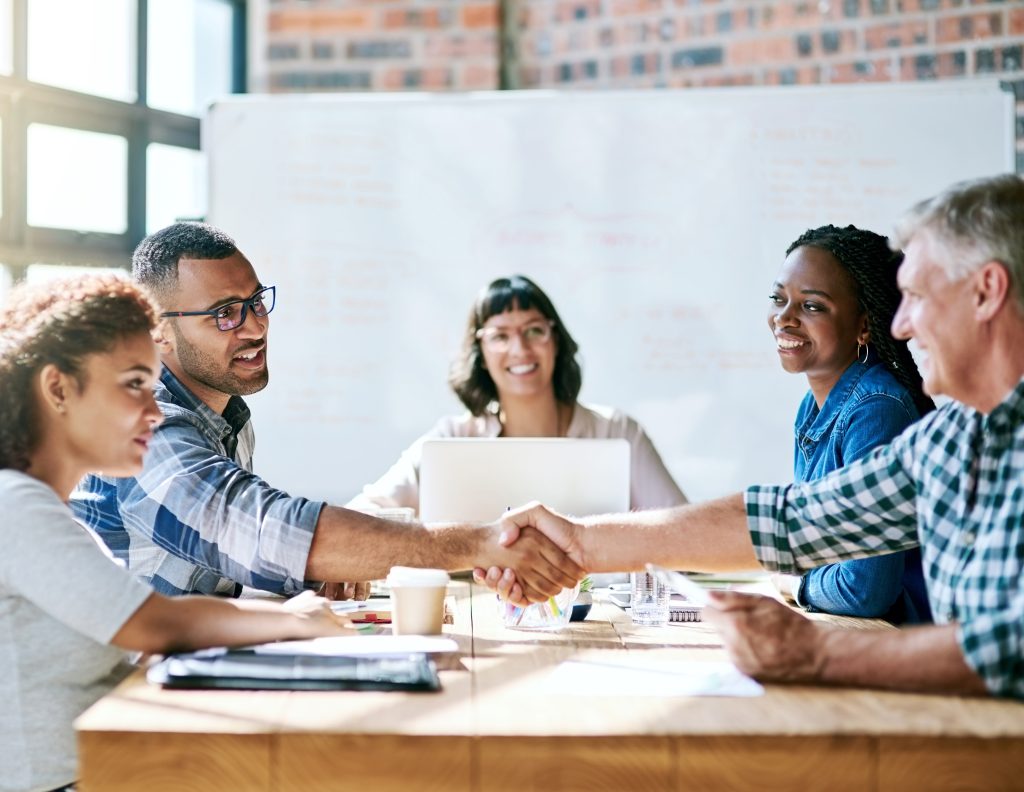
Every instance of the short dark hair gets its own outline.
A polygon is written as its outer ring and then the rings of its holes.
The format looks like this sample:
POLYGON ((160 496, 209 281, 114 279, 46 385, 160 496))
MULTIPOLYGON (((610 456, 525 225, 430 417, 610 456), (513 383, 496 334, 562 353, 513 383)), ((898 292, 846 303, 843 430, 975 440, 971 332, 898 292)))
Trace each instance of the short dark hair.
POLYGON ((485 367, 477 332, 490 317, 513 309, 526 310, 535 309, 553 323, 553 332, 557 347, 553 377, 553 383, 556 399, 565 405, 574 405, 582 385, 582 371, 576 357, 579 347, 563 324, 551 300, 532 280, 521 274, 494 280, 479 293, 469 314, 460 354, 452 366, 449 383, 454 392, 471 413, 476 416, 483 415, 498 396, 495 384, 485 367))
POLYGON ((178 264, 181 259, 225 259, 238 251, 233 239, 218 228, 204 223, 194 222, 179 222, 155 232, 141 241, 133 253, 132 262, 133 277, 158 295, 163 296, 174 290, 178 283, 178 264))
POLYGON ((934 402, 923 392, 921 376, 905 340, 896 340, 891 334, 891 325, 901 299, 901 294, 897 282, 897 271, 903 259, 903 253, 890 247, 889 239, 881 235, 849 225, 844 228, 828 225, 806 231, 788 247, 787 255, 799 247, 810 246, 826 251, 851 275, 856 285, 859 304, 867 315, 870 332, 871 343, 887 369, 910 393, 921 416, 934 409, 934 402))
POLYGON ((152 330, 156 323, 156 306, 146 290, 123 277, 111 274, 88 274, 29 286, 23 285, 13 289, 0 313, 0 469, 26 470, 39 439, 38 413, 32 380, 44 366, 51 364, 74 378, 81 388, 85 385, 84 362, 89 355, 110 351, 120 340, 152 330))

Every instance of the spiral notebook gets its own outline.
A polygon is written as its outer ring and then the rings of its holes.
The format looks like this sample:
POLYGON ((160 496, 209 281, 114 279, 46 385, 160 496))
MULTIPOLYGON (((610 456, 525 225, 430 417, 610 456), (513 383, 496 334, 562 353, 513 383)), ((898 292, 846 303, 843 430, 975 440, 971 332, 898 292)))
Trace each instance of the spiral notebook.
MULTIPOLYGON (((670 601, 669 608, 669 623, 692 622, 697 622, 702 621, 702 613, 703 607, 689 603, 670 601)), ((627 606, 624 610, 629 614, 630 610, 627 606)))
POLYGON ((691 603, 675 602, 670 602, 669 617, 669 622, 697 622, 702 621, 702 616, 703 606, 695 605, 691 603))

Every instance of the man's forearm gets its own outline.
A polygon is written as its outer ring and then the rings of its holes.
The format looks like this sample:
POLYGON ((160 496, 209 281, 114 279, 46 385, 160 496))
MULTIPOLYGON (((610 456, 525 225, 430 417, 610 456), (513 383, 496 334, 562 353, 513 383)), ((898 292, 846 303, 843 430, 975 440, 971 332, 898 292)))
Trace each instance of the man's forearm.
POLYGON ((822 633, 822 654, 818 682, 833 684, 909 691, 954 693, 980 695, 988 692, 983 682, 967 664, 957 641, 955 625, 906 628, 899 631, 879 630, 859 631, 839 629, 824 629, 822 633))
POLYGON ((648 561, 674 568, 709 572, 760 569, 747 526, 745 506, 742 495, 738 494, 703 503, 686 505, 675 508, 583 519, 584 530, 580 532, 581 555, 588 570, 596 572, 639 569, 648 561))
POLYGON ((420 524, 390 521, 346 509, 326 505, 321 512, 310 548, 306 570, 306 579, 331 581, 380 579, 386 576, 390 567, 396 565, 438 568, 452 570, 470 569, 476 560, 484 555, 484 548, 493 529, 483 526, 458 525, 427 527, 420 524))

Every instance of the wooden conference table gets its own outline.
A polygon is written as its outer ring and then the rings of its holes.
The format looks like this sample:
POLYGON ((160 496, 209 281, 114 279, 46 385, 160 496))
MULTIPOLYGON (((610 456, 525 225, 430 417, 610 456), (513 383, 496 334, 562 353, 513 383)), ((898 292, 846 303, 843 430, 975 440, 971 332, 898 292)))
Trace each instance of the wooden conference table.
MULTIPOLYGON (((703 624, 637 629, 615 605, 597 602, 588 620, 558 633, 533 633, 504 629, 497 616, 493 596, 470 584, 456 585, 456 623, 445 628, 459 643, 460 653, 444 663, 442 692, 434 694, 343 692, 230 692, 166 691, 149 685, 137 673, 77 720, 81 758, 81 792, 200 790, 483 790, 720 790, 729 789, 869 790, 1024 789, 1024 705, 1011 702, 807 687, 767 686, 763 696, 753 698, 626 696, 609 687, 586 694, 552 688, 552 669, 570 659, 598 665, 633 663, 655 667, 725 659, 715 634, 703 624)), ((848 629, 888 629, 887 624, 825 616, 848 629)))

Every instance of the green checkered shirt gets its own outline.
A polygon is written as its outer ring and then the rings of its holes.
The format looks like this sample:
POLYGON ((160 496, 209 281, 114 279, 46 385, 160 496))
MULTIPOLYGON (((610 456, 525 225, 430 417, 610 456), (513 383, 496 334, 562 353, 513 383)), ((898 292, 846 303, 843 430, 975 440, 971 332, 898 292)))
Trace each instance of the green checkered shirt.
POLYGON ((814 482, 778 487, 751 487, 745 495, 749 527, 758 558, 767 569, 799 573, 823 564, 901 550, 920 545, 931 608, 938 623, 956 622, 958 640, 966 660, 994 694, 1024 699, 1024 383, 1023 379, 1005 400, 988 415, 954 402, 930 414, 871 455, 814 482))

